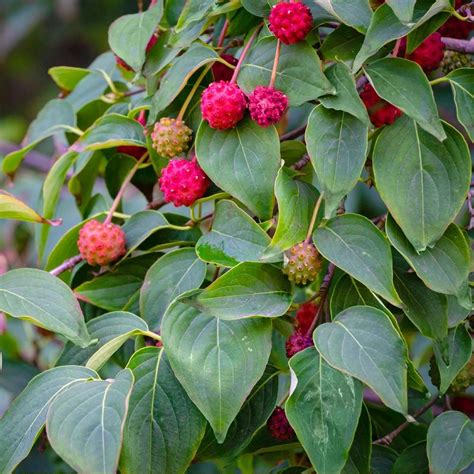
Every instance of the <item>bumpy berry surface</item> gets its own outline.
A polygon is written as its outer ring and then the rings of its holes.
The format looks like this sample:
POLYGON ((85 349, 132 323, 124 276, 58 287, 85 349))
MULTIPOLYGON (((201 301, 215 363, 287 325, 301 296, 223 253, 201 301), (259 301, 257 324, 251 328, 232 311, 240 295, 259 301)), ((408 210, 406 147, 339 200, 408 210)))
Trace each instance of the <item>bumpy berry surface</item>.
POLYGON ((153 147, 160 156, 171 158, 181 155, 184 152, 188 150, 192 135, 192 130, 181 120, 170 118, 162 118, 154 125, 154 129, 151 135, 153 143, 153 147))
POLYGON ((267 426, 270 433, 274 438, 281 441, 285 441, 293 439, 295 437, 295 433, 289 422, 287 418, 284 410, 280 407, 276 407, 272 414, 267 422, 267 426))
POLYGON ((210 183, 207 177, 198 164, 196 158, 191 161, 184 159, 174 159, 162 170, 162 174, 159 180, 160 189, 163 193, 166 202, 171 202, 176 206, 189 206, 204 195, 210 183))
POLYGON ((107 224, 102 223, 96 220, 91 220, 82 227, 79 233, 78 246, 81 257, 93 266, 98 265, 103 266, 113 262, 125 254, 126 250, 125 243, 125 235, 122 229, 117 225, 111 223, 107 224))
POLYGON ((309 347, 313 346, 313 341, 311 336, 307 335, 300 329, 296 329, 290 336, 287 340, 285 345, 287 357, 290 358, 297 353, 309 347))
POLYGON ((293 281, 298 284, 306 285, 309 281, 313 281, 316 277, 321 267, 321 261, 318 253, 313 244, 303 242, 294 246, 285 253, 285 259, 283 271, 288 277, 290 281, 293 281))
POLYGON ((267 127, 278 122, 280 120, 288 106, 288 100, 285 94, 280 91, 270 87, 261 86, 257 86, 249 97, 249 103, 248 107, 252 119, 262 127, 267 127))
MULTIPOLYGON (((120 146, 116 148, 118 152, 132 156, 138 159, 142 157, 145 152, 147 152, 147 148, 138 146, 120 146)), ((134 119, 138 122, 144 127, 146 124, 146 119, 144 115, 134 119)))
POLYGON ((312 16, 311 11, 307 6, 300 2, 289 3, 285 2, 281 2, 272 7, 269 17, 269 28, 272 33, 285 44, 290 45, 305 39, 312 27, 312 16))
MULTIPOLYGON (((116 55, 115 54, 115 58, 117 65, 126 71, 133 71, 133 69, 122 59, 116 55)), ((146 54, 148 54, 156 43, 157 43, 158 39, 158 36, 155 32, 152 37, 150 39, 147 45, 146 50, 146 54)))
MULTIPOLYGON (((460 20, 454 17, 450 17, 441 27, 438 31, 442 36, 459 39, 467 39, 474 28, 474 24, 470 22, 460 20)), ((461 0, 455 0, 455 10, 459 9, 465 3, 461 0)))
MULTIPOLYGON (((234 71, 233 69, 219 62, 215 62, 212 67, 212 71, 214 78, 215 82, 222 81, 230 81, 233 75, 234 71)), ((229 54, 222 54, 221 57, 223 59, 228 63, 234 66, 236 66, 238 62, 237 58, 229 54)))
POLYGON ((474 57, 470 55, 463 54, 458 52, 446 50, 444 54, 442 65, 442 69, 445 74, 447 74, 457 69, 465 67, 474 67, 474 57))
POLYGON ((300 306, 296 314, 296 326, 302 333, 306 333, 309 329, 315 317, 318 310, 318 305, 313 303, 309 302, 300 306))
POLYGON ((218 81, 210 84, 204 91, 201 98, 201 110, 203 119, 207 121, 212 128, 220 130, 228 129, 234 127, 243 118, 245 110, 247 106, 247 100, 245 95, 241 89, 235 84, 224 81, 218 81))
POLYGON ((360 96, 368 111, 371 122, 373 123, 375 127, 380 127, 383 125, 390 125, 394 123, 396 119, 402 115, 402 112, 396 107, 379 97, 371 84, 367 83, 360 95, 360 96))
MULTIPOLYGON (((452 382, 447 392, 455 394, 465 392, 470 386, 474 384, 474 355, 472 355, 470 360, 458 374, 452 382)), ((429 373, 432 383, 439 388, 440 384, 440 378, 439 369, 436 362, 436 360, 433 356, 430 360, 430 366, 429 373)))
MULTIPOLYGON (((441 33, 435 32, 425 39, 412 53, 407 56, 407 58, 419 64, 422 69, 426 71, 432 71, 438 68, 443 60, 445 47, 441 39, 441 33)), ((406 38, 403 38, 400 44, 400 52, 403 53, 406 49, 406 38)))

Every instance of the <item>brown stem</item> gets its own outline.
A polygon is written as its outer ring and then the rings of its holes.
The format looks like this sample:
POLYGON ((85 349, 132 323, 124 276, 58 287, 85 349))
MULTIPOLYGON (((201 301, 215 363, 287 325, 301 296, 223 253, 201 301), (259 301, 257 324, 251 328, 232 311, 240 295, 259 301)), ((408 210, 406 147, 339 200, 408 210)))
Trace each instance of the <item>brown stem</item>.
POLYGON ((296 162, 293 166, 293 170, 294 169, 298 171, 305 167, 309 162, 310 160, 308 153, 304 154, 302 158, 296 162))
POLYGON ((60 274, 73 268, 79 263, 83 260, 82 259, 81 255, 77 255, 75 256, 70 258, 66 260, 60 265, 49 272, 51 275, 56 276, 60 275, 60 274))
POLYGON ((293 139, 297 138, 303 134, 305 134, 304 133, 306 129, 306 124, 302 126, 285 134, 281 135, 280 140, 280 141, 284 141, 293 139))
POLYGON ((239 73, 244 60, 252 44, 260 30, 262 26, 263 25, 259 25, 255 30, 245 46, 240 56, 232 77, 230 81, 231 84, 235 83, 237 79, 239 73))
POLYGON ((145 153, 137 162, 126 177, 122 184, 120 189, 115 198, 105 220, 103 224, 108 224, 112 221, 113 214, 116 210, 122 198, 124 193, 127 186, 130 182, 141 164, 145 161, 148 156, 148 153, 145 153))
POLYGON ((122 97, 128 97, 141 93, 145 92, 145 89, 143 88, 138 89, 133 91, 130 91, 126 93, 124 93, 122 97))
POLYGON ((228 29, 230 23, 229 23, 228 19, 226 19, 221 31, 218 41, 217 46, 218 48, 222 47, 223 44, 227 33, 228 29))
POLYGON ((445 45, 446 49, 453 51, 470 54, 474 54, 474 40, 466 40, 444 37, 443 36, 442 40, 445 45))
POLYGON ((270 82, 269 84, 269 88, 274 88, 278 66, 281 48, 281 43, 279 39, 278 38, 277 42, 275 55, 273 65, 270 82))
POLYGON ((165 205, 166 203, 167 202, 163 199, 157 199, 152 201, 147 204, 147 209, 158 209, 165 205))
POLYGON ((373 444, 379 444, 389 446, 398 435, 405 429, 415 420, 422 415, 432 407, 438 400, 438 395, 432 398, 432 399, 419 409, 412 416, 412 420, 407 420, 391 432, 383 437, 376 440, 373 444))

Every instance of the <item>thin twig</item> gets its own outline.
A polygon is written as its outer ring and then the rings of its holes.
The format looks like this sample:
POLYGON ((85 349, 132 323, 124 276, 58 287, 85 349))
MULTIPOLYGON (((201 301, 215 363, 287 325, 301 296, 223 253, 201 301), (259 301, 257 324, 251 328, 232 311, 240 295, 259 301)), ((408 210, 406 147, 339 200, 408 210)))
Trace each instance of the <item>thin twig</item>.
POLYGON ((236 81, 242 65, 248 52, 260 30, 262 26, 263 25, 259 25, 255 30, 249 39, 242 52, 240 56, 232 77, 230 81, 231 84, 235 83, 236 81))
POLYGON ((222 28, 218 41, 217 46, 218 48, 222 47, 223 44, 226 36, 229 25, 229 23, 228 19, 226 19, 222 28))
POLYGON ((408 419, 394 430, 385 436, 374 441, 374 444, 379 444, 389 446, 398 435, 419 417, 431 408, 439 399, 438 395, 432 398, 432 399, 419 409, 408 419))
POLYGON ((280 54, 281 47, 281 43, 279 39, 278 38, 277 42, 274 60, 273 65, 270 82, 269 84, 269 88, 273 88, 275 84, 278 66, 280 54))
POLYGON ((445 45, 446 49, 453 51, 470 54, 474 53, 474 40, 466 40, 444 37, 441 38, 445 45))
POLYGON ((284 141, 293 139, 297 138, 302 135, 303 135, 306 129, 306 124, 302 126, 285 134, 281 135, 280 140, 280 141, 284 141))
POLYGON ((60 274, 73 268, 79 263, 83 260, 82 259, 81 255, 77 255, 75 256, 70 258, 66 260, 60 265, 49 272, 51 275, 56 276, 60 275, 60 274))
POLYGON ((299 160, 292 166, 294 170, 298 171, 305 167, 309 162, 310 161, 310 157, 308 153, 304 154, 302 158, 299 160))

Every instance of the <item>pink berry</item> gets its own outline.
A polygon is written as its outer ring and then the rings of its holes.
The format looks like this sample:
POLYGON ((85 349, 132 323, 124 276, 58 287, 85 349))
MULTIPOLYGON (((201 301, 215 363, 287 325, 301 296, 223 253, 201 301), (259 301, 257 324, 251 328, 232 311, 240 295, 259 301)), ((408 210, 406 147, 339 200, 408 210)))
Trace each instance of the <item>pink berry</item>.
POLYGON ((125 234, 119 226, 111 223, 106 224, 95 220, 91 220, 82 227, 79 233, 79 238, 77 243, 81 257, 93 266, 98 265, 103 266, 115 261, 125 254, 126 250, 125 243, 125 234))
POLYGON ((390 125, 394 123, 396 119, 402 115, 401 110, 379 97, 372 85, 367 83, 360 95, 360 96, 368 111, 371 122, 378 128, 384 125, 390 125))
POLYGON ((284 410, 280 407, 276 407, 272 414, 267 422, 267 426, 271 436, 278 440, 283 441, 287 441, 292 439, 295 437, 295 433, 289 422, 287 418, 284 410))
POLYGON ((196 158, 191 161, 184 159, 172 159, 166 167, 162 170, 162 174, 159 180, 160 189, 163 193, 166 202, 171 202, 176 206, 189 206, 204 195, 210 183, 207 177, 198 164, 196 158))
MULTIPOLYGON (((230 68, 224 64, 216 61, 213 65, 211 69, 214 77, 215 82, 222 81, 230 81, 233 75, 234 69, 230 68)), ((234 66, 237 66, 238 60, 234 56, 227 54, 222 54, 221 57, 223 59, 228 63, 234 66)))
POLYGON ((290 336, 286 342, 286 353, 288 358, 290 358, 297 353, 309 347, 313 346, 313 342, 312 337, 308 335, 300 329, 296 329, 290 336))
POLYGON ((269 28, 276 38, 288 45, 293 44, 305 39, 312 27, 312 16, 311 11, 307 6, 300 2, 295 2, 289 3, 285 2, 281 2, 272 7, 269 17, 269 28))
POLYGON ((288 98, 280 91, 270 87, 261 86, 257 86, 249 97, 249 110, 252 119, 262 127, 267 127, 278 122, 280 120, 288 106, 288 98))
POLYGON ((201 98, 201 110, 203 119, 207 121, 212 128, 220 130, 224 130, 234 127, 243 118, 245 110, 247 106, 247 100, 245 95, 241 89, 235 84, 224 81, 218 81, 210 84, 204 91, 201 98))

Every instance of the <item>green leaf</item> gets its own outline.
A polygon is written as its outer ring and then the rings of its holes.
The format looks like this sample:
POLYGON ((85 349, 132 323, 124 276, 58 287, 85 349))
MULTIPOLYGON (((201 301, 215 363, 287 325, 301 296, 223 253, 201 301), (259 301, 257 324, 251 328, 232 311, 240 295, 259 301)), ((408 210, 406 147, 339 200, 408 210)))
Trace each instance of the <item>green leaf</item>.
POLYGON ((147 324, 140 318, 134 314, 127 312, 118 311, 108 313, 92 319, 87 324, 87 329, 92 339, 97 339, 97 343, 86 348, 80 348, 74 345, 70 342, 67 342, 61 355, 55 365, 85 365, 96 351, 115 338, 134 330, 138 328, 144 331, 148 330, 147 324))
POLYGON ((228 321, 201 313, 196 309, 177 301, 167 310, 162 325, 162 336, 165 350, 169 358, 173 371, 191 399, 211 424, 218 442, 222 443, 232 422, 236 417, 246 398, 263 374, 270 354, 272 325, 268 319, 256 318, 228 321))
POLYGON ((316 189, 311 185, 300 180, 292 178, 284 167, 279 170, 275 184, 275 193, 278 204, 278 221, 276 230, 271 241, 270 246, 265 252, 266 255, 271 255, 278 254, 288 249, 294 245, 304 240, 308 231, 315 204, 319 195, 316 189))
POLYGON ((469 189, 471 161, 467 145, 461 134, 448 124, 443 124, 448 137, 444 142, 440 142, 429 134, 420 129, 418 125, 407 117, 401 117, 394 125, 385 128, 378 137, 373 154, 373 167, 377 189, 393 217, 408 239, 418 252, 434 245, 444 232, 462 207, 469 189))
POLYGON ((400 300, 394 287, 392 261, 390 247, 385 237, 375 225, 363 216, 355 214, 346 214, 332 219, 316 229, 313 238, 315 245, 321 254, 337 266, 394 305, 399 306, 400 300))
POLYGON ((194 248, 184 248, 176 250, 164 255, 151 266, 147 273, 142 287, 140 291, 140 302, 141 314, 143 318, 153 330, 160 327, 162 318, 170 303, 177 297, 186 292, 200 287, 204 280, 206 272, 206 264, 198 259, 194 248))
POLYGON ((364 36, 353 29, 343 24, 341 24, 327 36, 319 50, 319 52, 325 60, 346 61, 353 61, 361 47, 364 39, 364 36))
POLYGON ((0 310, 16 318, 26 320, 38 326, 63 335, 74 343, 85 348, 91 341, 86 327, 81 309, 71 289, 59 279, 42 270, 24 268, 10 271, 0 276, 0 310))
POLYGON ((379 445, 373 445, 370 470, 371 474, 392 474, 392 468, 398 456, 397 452, 391 448, 379 445))
POLYGON ((202 122, 196 138, 196 153, 200 165, 205 172, 216 185, 236 198, 244 204, 262 220, 271 218, 274 204, 273 187, 280 164, 279 141, 278 135, 274 127, 263 128, 251 120, 247 119, 240 123, 236 128, 224 131, 213 130, 206 122, 202 122))
POLYGON ((159 1, 157 4, 143 12, 133 14, 125 15, 119 18, 112 23, 109 29, 108 36, 108 40, 111 50, 135 71, 140 71, 145 61, 146 55, 146 49, 149 41, 156 29, 159 23, 163 13, 163 2, 159 1))
POLYGON ((191 77, 198 69, 207 64, 216 61, 219 57, 215 51, 206 45, 199 43, 194 43, 186 52, 177 58, 161 80, 159 89, 152 98, 152 104, 148 120, 149 124, 155 121, 158 114, 171 104, 185 86, 191 77))
POLYGON ((58 85, 58 87, 66 91, 72 91, 76 87, 79 82, 92 72, 88 69, 80 68, 76 67, 64 66, 56 66, 58 67, 53 67, 48 70, 48 73, 56 84, 58 85))
POLYGON ((45 224, 46 223, 51 224, 48 220, 40 215, 26 204, 14 196, 0 189, 0 219, 11 219, 19 221, 45 224))
POLYGON ((426 441, 421 441, 405 449, 396 460, 392 468, 392 474, 429 474, 429 469, 426 448, 426 441))
POLYGON ((474 70, 471 68, 461 68, 451 72, 448 76, 452 89, 456 106, 457 116, 458 120, 464 127, 469 136, 470 140, 474 142, 474 70))
POLYGON ((134 353, 127 366, 133 372, 135 383, 130 397, 128 413, 124 430, 123 447, 120 462, 120 472, 125 474, 142 472, 175 474, 184 472, 194 457, 205 430, 205 420, 191 401, 173 373, 163 349, 154 347, 146 347, 134 353))
POLYGON ((407 414, 407 373, 406 364, 407 350, 404 342, 386 314, 377 309, 365 306, 359 306, 350 308, 340 313, 332 323, 326 323, 318 327, 314 333, 314 341, 318 350, 327 362, 334 367, 359 379, 371 387, 388 407, 403 414, 407 414))
POLYGON ((470 313, 471 305, 467 308, 463 307, 459 304, 458 299, 454 296, 450 295, 446 295, 448 304, 448 327, 453 327, 457 326, 460 322, 464 321, 470 313))
POLYGON ((471 305, 468 284, 470 251, 466 236, 462 230, 454 224, 450 224, 448 228, 434 245, 422 252, 417 252, 404 235, 391 216, 389 215, 386 222, 386 232, 391 243, 403 256, 428 288, 436 292, 458 296, 463 306, 470 309, 471 305))
POLYGON ((365 124, 369 125, 369 119, 366 108, 363 103, 357 91, 354 79, 348 66, 343 63, 336 63, 328 68, 325 72, 329 80, 336 88, 336 96, 325 96, 320 98, 320 101, 326 109, 331 109, 349 113, 365 124))
POLYGON ((237 206, 233 201, 227 200, 221 200, 217 202, 211 231, 200 238, 196 246, 196 252, 200 259, 207 262, 228 267, 232 267, 243 261, 259 261, 270 242, 270 238, 254 220, 244 211, 237 206))
POLYGON ((438 416, 429 426, 427 438, 427 450, 430 468, 430 472, 434 474, 456 474, 460 472, 471 464, 474 457, 474 423, 465 414, 454 411, 447 411, 438 416))
POLYGON ((270 11, 270 3, 266 0, 241 0, 241 4, 247 11, 256 16, 263 17, 267 17, 270 11))
POLYGON ((270 366, 267 366, 265 373, 253 389, 251 393, 244 403, 237 416, 230 426, 225 440, 223 444, 218 444, 213 434, 211 429, 206 429, 206 434, 199 448, 197 459, 234 458, 248 446, 257 430, 263 426, 273 411, 276 405, 278 393, 278 378, 279 372, 270 366))
POLYGON ((146 140, 143 126, 135 120, 115 113, 112 113, 101 117, 91 126, 71 148, 76 151, 95 150, 111 148, 126 145, 146 147, 146 140))
POLYGON ((203 19, 208 13, 215 3, 214 0, 201 0, 197 2, 192 0, 186 0, 186 1, 179 17, 176 27, 176 32, 180 32, 186 29, 190 25, 194 22, 203 19))
POLYGON ((0 472, 5 473, 11 473, 20 462, 27 456, 43 427, 50 404, 55 397, 69 386, 77 383, 82 379, 97 378, 96 373, 84 367, 68 366, 54 368, 41 373, 32 379, 24 390, 14 401, 10 407, 0 420, 0 439, 9 441, 3 444, 0 453, 0 472))
POLYGON ((385 4, 381 5, 374 13, 362 46, 353 64, 353 72, 357 72, 367 59, 374 55, 385 45, 392 41, 407 35, 411 31, 425 22, 438 13, 451 7, 450 0, 422 0, 416 2, 413 15, 413 21, 408 25, 401 23, 389 5, 385 4))
POLYGON ((311 461, 314 468, 319 474, 332 474, 341 471, 348 458, 350 447, 353 441, 362 405, 363 386, 359 381, 334 369, 326 363, 314 348, 308 348, 292 357, 289 363, 292 375, 292 387, 285 408, 288 419, 311 461))
POLYGON ((368 126, 348 113, 334 110, 329 110, 320 104, 312 111, 308 120, 308 126, 305 135, 309 154, 325 198, 325 217, 329 218, 333 215, 343 197, 351 191, 357 183, 362 171, 366 158, 368 143, 367 138, 368 126))
POLYGON ((415 5, 417 0, 387 0, 387 4, 391 7, 393 11, 400 21, 400 22, 405 24, 409 23, 412 19, 415 5))
MULTIPOLYGON (((297 106, 326 94, 334 94, 334 88, 323 73, 320 60, 314 49, 305 40, 292 45, 281 45, 281 49, 278 69, 276 75, 275 88, 282 91, 288 97, 290 106, 297 106), (310 68, 312 74, 306 74, 310 68)), ((275 53, 277 40, 273 37, 267 37, 262 39, 252 48, 243 65, 238 78, 238 84, 246 94, 250 94, 258 85, 267 86, 270 80, 275 53)))
POLYGON ((343 23, 354 28, 361 33, 365 33, 371 22, 372 15, 372 11, 367 0, 356 0, 351 2, 350 8, 349 9, 346 0, 315 0, 316 4, 321 6, 329 13, 337 18, 343 23))
POLYGON ((276 317, 285 314, 291 304, 292 298, 290 292, 291 286, 288 280, 282 273, 280 269, 268 264, 263 264, 248 262, 243 262, 222 275, 204 290, 191 299, 193 305, 207 314, 226 320, 232 320, 245 318, 253 316, 276 317))
POLYGON ((412 61, 400 58, 391 57, 378 60, 369 64, 365 69, 368 78, 379 96, 397 107, 418 123, 420 127, 441 141, 446 139, 446 134, 440 121, 432 89, 425 74, 419 65, 412 61))
POLYGON ((424 336, 434 339, 441 339, 447 336, 448 326, 448 305, 446 296, 432 291, 426 287, 420 279, 414 274, 396 271, 394 280, 396 289, 404 304, 403 308, 405 313, 410 320, 424 336))
POLYGON ((53 401, 49 409, 46 424, 47 434, 52 447, 60 457, 79 473, 108 473, 113 474, 117 472, 123 429, 127 412, 130 394, 133 384, 133 373, 128 369, 124 369, 118 373, 115 379, 83 381, 74 384, 62 391, 53 401))
POLYGON ((7 155, 3 160, 2 165, 4 173, 10 175, 14 174, 26 154, 42 141, 60 132, 67 131, 72 131, 77 134, 76 123, 76 117, 73 108, 67 101, 59 99, 53 99, 47 103, 39 113, 36 118, 30 125, 22 144, 24 147, 7 155))
POLYGON ((464 325, 458 325, 457 327, 450 329, 446 338, 441 341, 436 341, 433 348, 440 376, 440 385, 439 389, 441 394, 445 394, 449 387, 458 374, 469 361, 472 354, 472 341, 469 333, 464 325))

